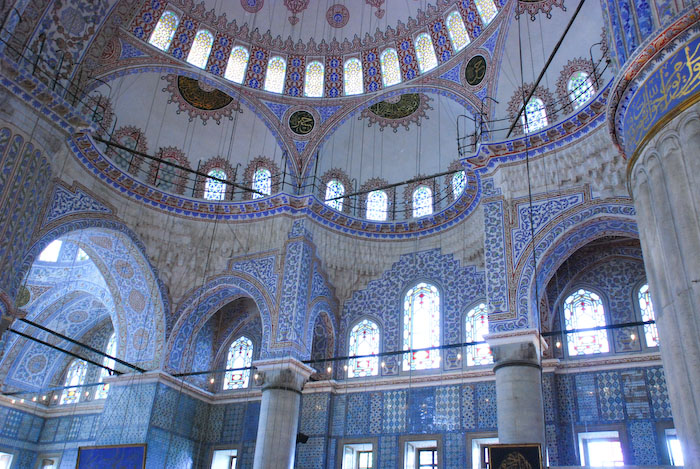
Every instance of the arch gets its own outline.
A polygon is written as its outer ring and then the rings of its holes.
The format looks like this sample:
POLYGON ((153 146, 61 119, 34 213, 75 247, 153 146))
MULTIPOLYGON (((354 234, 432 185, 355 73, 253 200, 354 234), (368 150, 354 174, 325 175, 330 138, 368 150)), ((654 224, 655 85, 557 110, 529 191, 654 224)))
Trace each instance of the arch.
MULTIPOLYGON (((381 352, 381 330, 377 322, 365 316, 351 325, 347 340, 348 347, 347 356, 376 355, 381 352)), ((379 358, 376 356, 366 358, 349 360, 348 367, 348 377, 359 377, 376 376, 379 372, 379 358)))
POLYGON ((262 333, 263 341, 260 345, 260 357, 265 358, 270 352, 269 348, 272 332, 271 319, 273 300, 266 288, 253 277, 244 273, 220 275, 209 280, 207 284, 187 293, 174 315, 175 322, 172 327, 165 354, 165 367, 169 370, 175 372, 184 372, 188 361, 187 357, 191 354, 198 330, 205 324, 208 319, 219 311, 221 307, 241 297, 247 297, 253 300, 257 306, 262 323, 262 333))
POLYGON ((177 14, 167 9, 161 16, 156 25, 149 39, 149 43, 162 51, 167 51, 169 48, 178 26, 180 18, 177 14))
MULTIPOLYGON (((439 346, 442 338, 441 331, 441 292, 435 284, 421 281, 409 288, 403 298, 403 350, 421 349, 439 346)), ((440 366, 440 350, 427 350, 403 354, 403 371, 437 368, 440 366)))
POLYGON ((280 56, 271 56, 268 62, 264 85, 264 89, 267 91, 280 94, 284 91, 284 84, 287 64, 285 59, 280 56))
POLYGON ((226 193, 227 184, 221 181, 227 180, 227 174, 222 168, 215 168, 208 171, 203 195, 204 199, 218 201, 224 200, 226 193))
POLYGON ((226 371, 222 385, 224 390, 239 389, 249 387, 250 369, 240 369, 243 368, 250 368, 252 364, 254 348, 253 341, 244 335, 241 335, 230 344, 226 362, 226 369, 232 371, 226 371))
MULTIPOLYGON (((334 356, 336 347, 335 334, 336 329, 332 319, 332 314, 328 312, 328 304, 324 301, 322 306, 315 308, 319 313, 315 315, 316 319, 313 322, 313 328, 311 332, 311 337, 306 339, 311 341, 310 346, 310 352, 309 356, 311 360, 328 360, 334 356)), ((317 371, 315 375, 319 379, 329 379, 332 375, 327 370, 324 364, 314 363, 313 366, 317 371)))
POLYGON ((432 191, 427 185, 421 185, 413 191, 412 197, 413 217, 416 218, 432 214, 433 212, 433 196, 432 191))
POLYGON ((80 387, 67 387, 70 386, 79 386, 84 384, 87 370, 87 362, 79 359, 74 359, 67 368, 63 384, 66 388, 61 392, 61 396, 59 401, 59 405, 71 404, 79 402, 82 393, 80 387))
MULTIPOLYGON (((206 161, 198 171, 207 175, 216 170, 223 172, 224 177, 214 176, 226 180, 232 179, 236 171, 227 160, 219 156, 217 156, 206 161)), ((206 193, 209 179, 205 178, 197 177, 194 190, 195 197, 206 199, 206 193)), ((222 198, 218 199, 208 199, 211 200, 231 200, 233 196, 233 185, 220 183, 219 182, 217 195, 222 198)))
POLYGON ((324 65, 319 61, 313 61, 307 64, 305 72, 304 91, 304 95, 308 97, 323 97, 324 81, 324 65))
POLYGON ((459 11, 455 10, 448 15, 446 21, 447 26, 455 53, 459 52, 471 42, 462 17, 459 11))
POLYGON ((382 80, 384 88, 401 83, 401 71, 397 51, 393 48, 388 48, 383 51, 380 56, 380 61, 382 73, 382 80))
POLYGON ((367 203, 366 218, 370 220, 381 221, 386 221, 388 212, 388 196, 385 190, 375 190, 367 193, 367 203))
POLYGON ((525 133, 535 132, 547 126, 548 124, 548 118, 544 102, 539 97, 533 96, 527 104, 525 108, 524 113, 521 117, 522 126, 525 133))
POLYGON ((260 193, 253 193, 252 196, 253 199, 260 198, 271 195, 272 189, 272 175, 269 169, 262 167, 256 169, 253 175, 252 188, 260 193))
POLYGON ((343 198, 337 198, 344 195, 346 190, 344 184, 339 180, 334 178, 327 182, 325 188, 325 204, 330 207, 338 211, 343 211, 343 198))
POLYGON ((438 64, 432 40, 427 33, 421 33, 416 38, 414 44, 418 63, 421 73, 425 73, 437 67, 438 64))
POLYGON ((332 340, 332 346, 328 349, 332 352, 329 357, 335 354, 336 343, 335 338, 338 330, 339 330, 335 312, 337 308, 332 304, 328 298, 324 297, 319 297, 313 302, 307 317, 307 327, 305 333, 305 343, 307 351, 310 357, 312 351, 314 330, 316 323, 320 316, 325 316, 324 323, 332 340))
MULTIPOLYGON (((609 321, 606 308, 603 302, 601 294, 588 286, 580 286, 569 292, 562 304, 563 323, 566 330, 580 329, 605 326, 609 321)), ((607 330, 592 331, 566 334, 567 352, 569 356, 576 356, 611 352, 610 343, 607 330)))
POLYGON ((570 76, 567 83, 567 87, 568 95, 574 110, 578 109, 585 105, 595 94, 596 91, 590 78, 590 76, 587 72, 578 70, 570 76))
MULTIPOLYGON (((489 334, 488 317, 488 308, 485 301, 481 301, 470 306, 464 316, 464 323, 465 342, 476 342, 484 340, 484 335, 489 334)), ((493 363, 493 357, 490 348, 487 343, 475 345, 467 346, 465 353, 467 366, 487 364, 493 363)))
MULTIPOLYGON (((113 135, 113 140, 122 145, 133 150, 146 154, 148 150, 146 137, 141 130, 134 126, 124 126, 116 130, 113 135)), ((144 159, 143 156, 135 154, 110 146, 106 149, 106 153, 118 167, 132 175, 138 177, 140 176, 141 168, 144 159)))
POLYGON ((186 60, 189 63, 201 69, 205 69, 214 41, 214 37, 211 32, 205 29, 202 29, 197 32, 194 39, 186 60))
POLYGON ((186 168, 190 168, 189 160, 181 149, 170 147, 161 147, 157 154, 158 160, 154 160, 151 164, 148 180, 150 184, 160 187, 164 187, 164 190, 170 190, 181 196, 185 191, 188 180, 187 177, 187 172, 159 161, 160 160, 170 161, 178 165, 186 168))
POLYGON ((361 94, 364 92, 363 85, 363 71, 362 62, 357 58, 350 58, 344 62, 344 71, 343 75, 344 81, 344 92, 346 96, 361 94))
POLYGON ((248 49, 243 46, 239 45, 232 48, 224 75, 225 78, 238 84, 242 84, 244 80, 250 56, 248 49))
MULTIPOLYGON (((259 157, 253 158, 247 166, 244 172, 243 179, 245 185, 254 188, 256 172, 260 169, 267 169, 270 173, 269 186, 270 190, 269 194, 275 193, 281 185, 280 174, 280 170, 276 163, 272 159, 260 156, 259 157)), ((253 199, 255 194, 247 191, 244 195, 244 199, 248 200, 253 199)))
MULTIPOLYGON (((632 302, 638 306, 641 320, 645 322, 648 321, 655 321, 656 319, 648 283, 645 279, 634 290, 636 297, 634 302, 632 302)), ((658 347, 659 343, 658 330, 656 324, 645 324, 643 327, 646 347, 658 347)))
POLYGON ((474 0, 476 4, 477 10, 485 27, 494 19, 498 12, 498 11, 493 0, 474 0))
POLYGON ((456 200, 462 193, 466 187, 466 174, 464 170, 454 173, 451 178, 451 185, 453 197, 456 200))

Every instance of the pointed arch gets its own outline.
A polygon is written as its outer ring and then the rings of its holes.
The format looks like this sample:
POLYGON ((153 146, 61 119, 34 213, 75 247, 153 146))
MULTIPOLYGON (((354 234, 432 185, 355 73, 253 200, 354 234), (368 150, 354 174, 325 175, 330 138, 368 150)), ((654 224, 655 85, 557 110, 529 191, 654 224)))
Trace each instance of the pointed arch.
POLYGON ((194 39, 186 60, 189 63, 201 69, 205 69, 214 41, 214 36, 210 31, 203 29, 197 32, 194 39))
POLYGON ((167 51, 169 48, 176 31, 179 24, 180 18, 177 14, 172 11, 168 10, 162 14, 155 27, 149 39, 149 43, 162 51, 167 51))
POLYGON ((439 349, 412 351, 418 349, 423 349, 441 346, 441 295, 436 285, 425 282, 420 282, 409 288, 404 296, 403 307, 403 350, 411 352, 403 354, 403 371, 439 368, 441 359, 439 349))

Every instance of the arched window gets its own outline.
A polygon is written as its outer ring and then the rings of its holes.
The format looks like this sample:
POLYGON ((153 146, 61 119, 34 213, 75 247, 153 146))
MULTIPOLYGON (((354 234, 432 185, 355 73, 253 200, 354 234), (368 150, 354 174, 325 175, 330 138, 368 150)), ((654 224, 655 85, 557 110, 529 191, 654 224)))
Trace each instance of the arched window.
POLYGON ((456 173, 452 176, 451 186, 452 184, 453 195, 455 199, 463 192, 466 186, 466 177, 464 171, 460 171, 456 173))
MULTIPOLYGON (((107 355, 116 356, 116 336, 114 332, 109 338, 105 352, 107 355)), ((110 385, 108 384, 104 384, 98 387, 95 398, 98 399, 106 399, 108 394, 110 385)), ((114 370, 115 360, 105 357, 104 356, 102 364, 114 370)), ((99 382, 102 382, 105 377, 110 376, 108 369, 101 368, 99 382)))
POLYGON ((243 83, 250 55, 248 49, 242 46, 236 46, 231 51, 225 74, 225 78, 239 84, 243 83))
POLYGON ((229 349, 226 366, 227 370, 233 370, 225 372, 224 385, 223 390, 238 389, 245 388, 248 386, 253 355, 253 342, 245 336, 241 336, 232 343, 229 349))
POLYGON ((455 51, 460 51, 470 43, 470 39, 462 17, 458 11, 453 11, 446 19, 447 26, 453 46, 455 51))
POLYGON ((424 73, 434 68, 438 65, 436 56, 431 38, 427 33, 420 33, 415 40, 415 48, 418 62, 421 73, 424 73))
MULTIPOLYGON (((648 284, 644 284, 638 291, 638 298, 642 320, 643 321, 655 321, 655 317, 648 284)), ((657 324, 646 324, 644 327, 645 338, 647 347, 655 347, 659 345, 658 331, 656 325, 657 324)))
POLYGON ((39 261, 48 262, 57 262, 62 245, 62 240, 53 240, 43 249, 38 258, 39 261))
POLYGON ((397 51, 393 48, 385 49, 380 56, 380 61, 382 73, 382 78, 384 87, 392 86, 401 82, 401 74, 397 51))
POLYGON ((385 191, 379 190, 371 191, 367 196, 367 209, 366 218, 370 220, 380 221, 384 221, 387 219, 388 197, 385 191))
POLYGON ((343 196, 345 191, 344 185, 340 181, 336 179, 332 179, 327 183, 326 187, 325 200, 326 205, 339 211, 342 211, 343 205, 343 198, 337 199, 337 197, 343 196))
POLYGON ((226 173, 221 169, 216 168, 209 171, 208 176, 205 183, 204 198, 208 200, 224 200, 226 191, 226 185, 223 181, 227 179, 226 173))
POLYGON ((80 402, 81 388, 76 386, 83 385, 86 376, 87 364, 84 360, 79 360, 77 359, 72 361, 68 368, 64 384, 65 388, 62 393, 59 403, 60 405, 80 402))
MULTIPOLYGON (((481 303, 466 314, 465 321, 466 325, 465 342, 477 342, 484 341, 484 335, 488 334, 489 330, 488 325, 488 311, 485 304, 481 303)), ((487 364, 493 363, 492 353, 487 343, 468 346, 466 351, 467 365, 469 366, 487 364)))
POLYGON ((187 58, 187 62, 199 68, 204 69, 206 66, 207 62, 214 40, 213 34, 206 30, 199 30, 196 35, 187 58))
POLYGON ((267 91, 280 94, 283 92, 287 63, 281 56, 274 56, 269 59, 268 64, 265 81, 264 88, 267 91))
POLYGON ((75 260, 79 262, 89 260, 89 256, 88 255, 83 249, 79 248, 77 253, 76 256, 75 260))
POLYGON ((568 81, 567 87, 571 101, 573 105, 574 109, 578 109, 593 97, 595 90, 587 72, 580 71, 573 74, 568 81))
POLYGON ((351 58, 346 61, 344 65, 344 83, 345 95, 355 95, 363 93, 363 75, 362 64, 360 60, 356 58, 351 58))
MULTIPOLYGON (((604 308, 601 298, 596 294, 584 289, 579 289, 565 300, 563 305, 565 325, 566 330, 582 329, 605 326, 606 320, 604 308)), ((568 352, 569 356, 583 355, 609 352, 609 345, 606 329, 594 331, 580 332, 567 334, 568 352)))
POLYGON ((178 15, 171 11, 165 11, 161 16, 157 24, 150 37, 149 42, 150 44, 163 51, 167 51, 172 41, 180 20, 178 15))
POLYGON ((487 25, 491 22, 498 12, 494 3, 493 0, 475 0, 478 12, 484 24, 487 25))
POLYGON ((272 180, 271 173, 268 169, 264 168, 257 168, 253 176, 253 181, 252 188, 262 194, 253 193, 252 198, 255 199, 264 197, 271 194, 271 182, 272 180))
POLYGON ((440 365, 440 356, 439 349, 415 351, 414 350, 440 346, 440 298, 438 290, 435 286, 421 281, 407 292, 404 299, 403 322, 403 350, 411 350, 410 353, 403 354, 403 370, 415 370, 435 368, 440 365))
POLYGON ((413 193, 413 217, 419 217, 431 214, 433 213, 432 198, 432 191, 426 186, 419 186, 413 193))
MULTIPOLYGON (((350 333, 349 342, 349 353, 349 357, 358 356, 375 355, 379 353, 379 345, 380 335, 378 325, 372 321, 364 319, 353 327, 350 333)), ((349 360, 348 371, 348 378, 358 377, 373 376, 378 375, 378 357, 375 356, 349 360)))
POLYGON ((304 90, 305 97, 323 97, 324 79, 324 65, 318 61, 314 61, 309 63, 306 67, 304 90))
POLYGON ((524 114, 521 117, 523 128, 525 133, 533 132, 541 129, 547 126, 548 122, 544 103, 540 98, 532 97, 526 106, 524 114))

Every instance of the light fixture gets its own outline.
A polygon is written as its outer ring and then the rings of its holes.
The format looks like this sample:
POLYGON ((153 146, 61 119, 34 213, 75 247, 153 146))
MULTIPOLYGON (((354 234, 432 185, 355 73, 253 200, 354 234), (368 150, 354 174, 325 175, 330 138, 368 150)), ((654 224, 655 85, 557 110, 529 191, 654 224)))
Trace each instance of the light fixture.
POLYGON ((254 375, 254 379, 257 380, 259 378, 259 374, 255 373, 254 375))
POLYGON ((330 366, 327 367, 327 372, 330 373, 331 373, 332 369, 332 367, 330 366))
POLYGON ((214 378, 211 378, 210 381, 211 384, 214 384, 215 380, 214 378))
POLYGON ((47 397, 45 394, 43 397, 42 395, 42 400, 44 400, 44 402, 47 398, 47 397))
POLYGON ((462 356, 461 353, 458 353, 457 355, 457 359, 460 360, 461 360, 462 356))
POLYGON ((562 345, 560 341, 556 341, 555 345, 557 349, 558 348, 561 348, 561 344, 562 345))
POLYGON ((55 400, 59 399, 58 398, 58 395, 54 395, 53 398, 55 400))
POLYGON ((86 391, 85 394, 86 397, 90 396, 89 395, 89 391, 86 391))
POLYGON ((15 398, 14 400, 13 398, 11 401, 12 404, 15 404, 16 402, 15 398))
POLYGON ((32 399, 33 402, 36 402, 37 400, 36 396, 35 395, 32 399))
POLYGON ((347 371, 348 367, 347 365, 344 365, 344 370, 347 371))
POLYGON ((385 362, 383 360, 381 363, 382 368, 385 368, 386 366, 385 362))
POLYGON ((20 403, 24 403, 25 401, 23 397, 21 400, 20 398, 20 403))
POLYGON ((634 341, 636 339, 636 335, 637 334, 633 333, 630 336, 631 340, 634 341))

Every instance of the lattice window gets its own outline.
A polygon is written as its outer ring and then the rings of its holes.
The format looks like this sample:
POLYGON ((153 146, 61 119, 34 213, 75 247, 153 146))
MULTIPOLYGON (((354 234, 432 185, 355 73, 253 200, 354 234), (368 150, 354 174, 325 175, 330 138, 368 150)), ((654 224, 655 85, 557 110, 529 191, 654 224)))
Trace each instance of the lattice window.
POLYGON ((328 182, 326 186, 325 201, 326 205, 339 211, 342 211, 343 205, 343 199, 335 199, 335 198, 343 196, 345 191, 345 187, 338 179, 333 179, 328 182), (334 198, 335 200, 329 200, 334 198))
MULTIPOLYGON (((350 333, 349 342, 349 357, 358 356, 375 355, 379 353, 379 348, 380 334, 378 325, 370 320, 364 319, 353 327, 350 333)), ((357 377, 374 376, 378 374, 378 357, 373 356, 355 359, 350 359, 348 367, 348 377, 352 378, 357 377)))
POLYGON ((440 296, 436 286, 422 282, 416 285, 408 291, 404 299, 403 324, 403 350, 410 350, 410 353, 403 354, 403 370, 415 370, 435 368, 440 365, 440 349, 414 351, 414 350, 440 346, 440 296))
POLYGON ((214 39, 213 35, 208 30, 199 30, 196 35, 186 61, 191 64, 199 68, 204 69, 206 66, 213 43, 214 39))
POLYGON ((453 11, 447 18, 446 22, 452 43, 455 51, 460 51, 470 43, 470 39, 461 14, 457 11, 453 11))
POLYGON ((87 368, 87 363, 83 360, 76 359, 72 361, 68 368, 64 384, 65 388, 62 393, 59 403, 61 405, 75 403, 79 402, 81 393, 80 385, 84 384, 87 368))
POLYGON ((591 99, 596 91, 587 72, 580 71, 573 74, 568 81, 567 87, 571 101, 573 105, 574 109, 578 109, 591 99))
POLYGON ((388 49, 384 50, 380 56, 380 60, 383 84, 386 87, 401 83, 401 71, 397 51, 393 48, 388 49))
POLYGON ((62 245, 62 240, 53 240, 43 249, 38 258, 39 261, 48 262, 57 262, 62 245))
POLYGON ((548 121, 544 103, 540 98, 532 97, 526 106, 524 114, 521 117, 523 128, 525 133, 533 132, 542 129, 548 125, 548 121))
POLYGON ((424 73, 433 69, 438 65, 437 59, 433 45, 432 40, 428 34, 422 33, 417 36, 415 42, 415 47, 418 63, 421 73, 424 73))
POLYGON ((475 0, 478 12, 485 26, 486 26, 494 19, 498 12, 494 3, 493 0, 475 0))
POLYGON ((231 51, 225 73, 225 78, 239 84, 243 83, 245 76, 250 55, 248 49, 242 46, 236 46, 231 51))
MULTIPOLYGON (((638 298, 642 320, 643 321, 655 321, 655 315, 648 284, 644 284, 638 291, 638 298)), ((656 324, 646 324, 644 327, 644 331, 647 347, 655 347, 659 345, 659 341, 658 332, 656 324)))
POLYGON ((388 197, 386 192, 381 190, 375 190, 367 194, 367 209, 366 218, 371 220, 380 221, 384 221, 387 219, 388 203, 388 197))
POLYGON ((433 198, 431 189, 426 186, 419 186, 413 193, 413 217, 420 217, 432 214, 433 212, 433 198))
POLYGON ((269 59, 268 64, 265 81, 264 88, 267 91, 280 94, 283 93, 286 70, 286 60, 279 56, 274 56, 269 59))
MULTIPOLYGON (((483 302, 466 313, 466 327, 465 342, 477 342, 484 341, 484 336, 488 334, 489 330, 488 323, 488 312, 487 307, 483 302)), ((493 363, 492 353, 487 343, 468 346, 466 352, 467 366, 488 364, 493 363)))
POLYGON ((225 373, 223 390, 240 389, 248 387, 253 355, 253 342, 245 336, 241 336, 232 343, 229 349, 226 366, 229 371, 225 373))
MULTIPOLYGON (((584 289, 579 289, 565 300, 563 305, 565 325, 566 330, 582 329, 606 326, 605 310, 601 299, 597 294, 584 289)), ((584 355, 609 352, 609 344, 606 330, 594 330, 567 334, 568 352, 570 356, 584 355)))
POLYGON ((313 61, 307 65, 305 74, 304 91, 305 96, 310 97, 323 97, 324 79, 324 65, 318 61, 313 61))
POLYGON ((224 200, 226 191, 226 184, 222 181, 227 179, 227 175, 222 169, 216 168, 209 171, 208 176, 209 176, 206 180, 204 194, 204 199, 211 200, 224 200))
POLYGON ((362 64, 360 60, 356 58, 350 58, 344 64, 344 85, 345 95, 355 95, 363 93, 363 75, 362 64))
POLYGON ((271 173, 268 169, 264 168, 258 168, 255 172, 253 176, 253 181, 252 188, 257 191, 263 194, 253 193, 252 198, 255 199, 264 197, 271 194, 271 186, 272 178, 271 173))
MULTIPOLYGON (((105 352, 107 355, 116 356, 116 347, 117 345, 115 332, 109 338, 105 352)), ((104 384, 98 387, 95 398, 98 399, 105 399, 107 398, 110 386, 109 384, 104 384)), ((114 369, 115 365, 115 360, 105 357, 104 356, 102 364, 110 368, 114 369)), ((110 376, 109 371, 103 368, 101 368, 99 382, 103 382, 104 378, 110 376)))
POLYGON ((149 42, 150 44, 163 51, 167 51, 171 43, 179 23, 180 17, 172 11, 165 11, 161 16, 157 24, 150 37, 149 42))
POLYGON ((466 176, 464 171, 459 171, 452 176, 452 184, 453 195, 455 199, 463 192, 466 186, 466 176))

